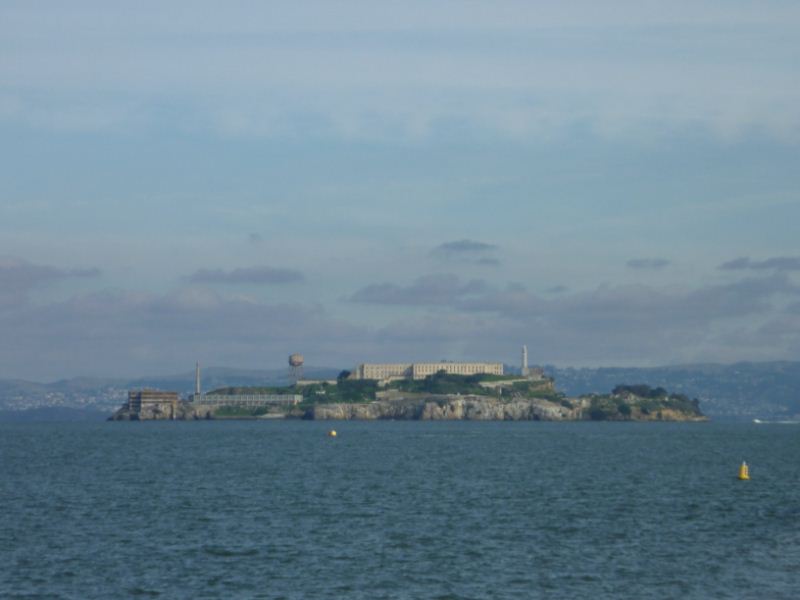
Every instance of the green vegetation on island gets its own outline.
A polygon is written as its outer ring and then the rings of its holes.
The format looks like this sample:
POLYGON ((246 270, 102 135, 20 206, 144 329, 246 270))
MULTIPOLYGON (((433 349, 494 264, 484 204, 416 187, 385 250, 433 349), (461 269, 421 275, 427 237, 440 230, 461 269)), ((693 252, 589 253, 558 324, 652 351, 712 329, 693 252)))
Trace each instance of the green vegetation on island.
POLYGON ((214 418, 228 418, 235 419, 252 417, 255 418, 270 414, 275 414, 275 408, 268 406, 259 406, 255 407, 234 405, 227 405, 216 408, 214 412, 214 418))
POLYGON ((589 401, 588 414, 589 419, 598 421, 607 420, 679 420, 696 420, 705 419, 699 408, 699 400, 695 399, 691 400, 683 394, 671 394, 661 387, 652 388, 643 384, 638 385, 618 385, 607 395, 592 394, 586 397, 589 401))
POLYGON ((443 371, 438 372, 423 379, 400 379, 388 382, 381 387, 376 380, 356 380, 347 378, 347 371, 341 373, 335 383, 323 381, 288 387, 228 387, 211 391, 212 395, 261 394, 299 394, 303 396, 302 405, 338 403, 360 403, 376 401, 379 392, 389 392, 393 391, 410 394, 437 395, 485 396, 508 401, 521 398, 539 398, 559 402, 567 401, 563 393, 555 391, 551 378, 531 379, 515 375, 502 376, 486 374, 466 375, 448 374, 443 371))
MULTIPOLYGON (((350 379, 346 370, 335 380, 301 382, 293 386, 235 387, 219 388, 208 394, 209 402, 180 402, 176 405, 156 407, 146 418, 225 418, 397 419, 561 420, 626 421, 698 421, 706 419, 699 409, 699 401, 680 394, 671 394, 663 388, 644 385, 618 385, 608 394, 591 394, 570 398, 555 389, 553 379, 538 375, 526 377, 515 375, 461 375, 439 372, 422 379, 399 379, 384 381, 350 379), (261 403, 254 395, 288 396, 261 403), (213 396, 232 396, 230 401, 213 400, 213 396)), ((126 418, 123 408, 119 418, 126 418)), ((130 418, 143 418, 140 413, 130 418)))
POLYGON ((340 378, 334 384, 324 381, 286 387, 230 387, 222 388, 212 391, 209 395, 303 395, 301 406, 332 403, 355 403, 372 401, 376 399, 376 393, 380 388, 375 380, 352 380, 340 378))

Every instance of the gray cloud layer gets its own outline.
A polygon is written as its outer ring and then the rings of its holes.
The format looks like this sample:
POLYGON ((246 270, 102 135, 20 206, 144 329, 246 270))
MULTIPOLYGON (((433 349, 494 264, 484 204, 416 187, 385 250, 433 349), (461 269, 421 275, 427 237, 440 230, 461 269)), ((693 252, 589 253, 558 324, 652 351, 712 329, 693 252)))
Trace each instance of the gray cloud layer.
POLYGON ((482 266, 498 266, 501 262, 492 254, 499 248, 496 245, 469 239, 462 239, 443 243, 431 250, 431 256, 450 261, 465 263, 482 266))
MULTIPOLYGON (((641 364, 643 358, 650 362, 675 362, 753 360, 797 357, 800 350, 800 289, 790 274, 777 272, 692 289, 638 285, 609 285, 577 292, 564 291, 556 297, 534 293, 517 283, 500 288, 481 280, 466 280, 452 274, 422 276, 406 285, 383 283, 363 287, 349 298, 355 303, 391 306, 392 321, 376 327, 340 319, 314 303, 273 304, 194 287, 166 294, 126 291, 111 291, 76 295, 68 300, 43 304, 31 302, 0 303, 0 332, 15 343, 0 346, 0 376, 26 377, 161 372, 184 368, 194 361, 247 367, 282 364, 286 353, 298 350, 315 357, 315 363, 347 367, 361 361, 454 358, 485 358, 514 360, 518 344, 528 343, 532 362, 561 362, 569 364, 641 364)), ((95 271, 42 268, 27 263, 3 261, 0 276, 23 290, 61 277, 88 277, 95 271)))
POLYGON ((570 289, 566 286, 562 285, 556 285, 544 290, 549 294, 560 294, 565 292, 569 290, 570 289))
MULTIPOLYGON (((453 279, 449 294, 438 294, 430 305, 437 313, 412 321, 401 320, 380 330, 384 338, 425 345, 437 343, 445 347, 482 346, 502 353, 501 346, 512 340, 529 342, 538 361, 586 362, 595 364, 636 363, 645 357, 652 361, 732 360, 786 358, 800 352, 800 316, 789 304, 800 299, 800 288, 783 274, 765 277, 750 278, 727 284, 710 285, 697 289, 663 289, 646 286, 602 286, 594 290, 559 295, 558 299, 549 299, 527 291, 519 286, 509 286, 504 290, 486 288, 475 293, 462 293, 462 283, 453 279), (773 333, 780 328, 780 337, 773 333)), ((417 303, 426 296, 419 281, 405 290, 415 289, 417 303)))
POLYGON ((287 2, 225 6, 201 2, 195 10, 153 2, 137 3, 136 9, 87 0, 52 4, 44 11, 34 3, 14 3, 3 9, 0 30, 5 54, 15 59, 0 62, 0 77, 5 84, 0 102, 0 119, 54 129, 112 130, 151 119, 157 126, 166 98, 186 98, 167 122, 181 127, 210 128, 226 135, 280 135, 288 130, 303 134, 306 121, 320 122, 343 135, 420 137, 436 130, 438 123, 468 123, 515 137, 569 129, 577 125, 622 135, 636 127, 652 137, 654 123, 709 128, 723 135, 755 131, 798 139, 798 88, 793 61, 797 53, 798 10, 791 1, 721 3, 704 1, 661 4, 619 1, 604 9, 595 2, 546 3, 505 2, 501 11, 487 4, 413 1, 380 6, 360 1, 295 3, 287 2), (692 69, 685 68, 687 55, 692 57, 692 69))
POLYGON ((95 278, 101 276, 101 271, 97 268, 88 268, 66 269, 45 265, 38 265, 21 259, 10 257, 0 257, 0 305, 9 305, 25 302, 30 291, 37 287, 68 279, 81 278, 95 278))
POLYGON ((468 239, 463 239, 455 241, 446 242, 434 248, 433 253, 452 255, 450 254, 479 253, 483 253, 497 249, 496 245, 468 239))
POLYGON ((97 268, 64 269, 45 265, 39 265, 16 258, 0 258, 0 287, 5 288, 28 289, 37 285, 68 278, 98 277, 102 272, 97 268))
POLYGON ((800 271, 800 257, 794 256, 778 256, 759 261, 752 260, 748 257, 742 257, 723 263, 718 267, 722 270, 764 270, 787 271, 800 271))
POLYGON ((322 307, 312 304, 271 304, 228 297, 210 290, 194 287, 163 295, 128 291, 108 291, 75 296, 66 301, 42 305, 28 304, 4 309, 0 305, 0 330, 6 338, 17 340, 14 345, 0 345, 0 377, 60 377, 80 374, 107 375, 168 372, 190 365, 195 360, 235 366, 273 366, 283 364, 286 353, 310 348, 335 363, 339 353, 348 354, 354 340, 364 344, 363 328, 332 318, 322 307))
POLYGON ((653 270, 657 270, 662 269, 670 264, 669 260, 662 258, 640 258, 636 259, 632 259, 627 261, 626 265, 630 268, 634 269, 653 270))
POLYGON ((456 275, 448 274, 422 276, 409 286, 401 286, 391 283, 372 284, 357 291, 350 297, 350 301, 357 302, 390 305, 450 305, 464 296, 487 291, 487 284, 481 280, 473 280, 462 283, 456 275))
POLYGON ((255 284, 260 285, 293 283, 305 280, 303 274, 297 270, 264 266, 257 266, 245 268, 239 268, 228 271, 220 269, 200 269, 188 277, 189 281, 193 283, 226 284, 255 284))

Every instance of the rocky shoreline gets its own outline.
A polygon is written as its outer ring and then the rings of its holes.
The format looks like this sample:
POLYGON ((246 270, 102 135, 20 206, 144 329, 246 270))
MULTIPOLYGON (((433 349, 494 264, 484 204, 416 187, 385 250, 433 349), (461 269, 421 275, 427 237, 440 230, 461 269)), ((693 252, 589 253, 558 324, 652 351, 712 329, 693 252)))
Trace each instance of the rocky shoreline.
POLYGON ((706 421, 706 416, 666 408, 653 412, 644 412, 636 407, 635 399, 627 398, 635 408, 623 415, 598 419, 592 410, 592 397, 575 398, 557 402, 541 398, 525 398, 499 399, 487 396, 457 395, 429 395, 423 397, 382 399, 369 402, 349 403, 319 403, 307 407, 275 408, 263 414, 235 416, 218 414, 215 406, 182 401, 168 408, 155 408, 132 415, 124 406, 112 415, 108 420, 201 420, 230 419, 284 419, 329 420, 466 420, 489 421, 572 421, 595 420, 636 421, 706 421))
POLYGON ((543 399, 515 399, 504 401, 493 398, 477 396, 430 396, 425 398, 417 399, 380 400, 368 403, 343 403, 315 405, 306 411, 305 418, 316 420, 374 420, 385 419, 408 420, 540 420, 544 421, 581 420, 581 408, 571 408, 543 399))

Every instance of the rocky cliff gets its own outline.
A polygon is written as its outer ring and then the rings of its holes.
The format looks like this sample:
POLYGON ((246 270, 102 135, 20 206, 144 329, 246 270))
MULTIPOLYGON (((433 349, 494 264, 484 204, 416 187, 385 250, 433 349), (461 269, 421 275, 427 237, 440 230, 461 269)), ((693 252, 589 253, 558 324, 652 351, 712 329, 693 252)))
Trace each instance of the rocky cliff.
POLYGON ((371 420, 382 419, 417 420, 576 420, 581 418, 582 410, 579 406, 570 408, 544 399, 517 399, 505 401, 483 396, 430 396, 423 398, 384 400, 367 403, 342 403, 314 405, 306 411, 305 418, 319 420, 371 420))
POLYGON ((115 421, 144 420, 189 420, 210 419, 215 418, 214 414, 216 407, 208 405, 183 401, 179 401, 176 405, 165 403, 160 405, 156 404, 143 406, 140 413, 133 413, 129 411, 126 404, 118 410, 108 419, 115 421))
POLYGON ((197 404, 184 401, 147 406, 138 414, 131 414, 124 405, 109 420, 185 420, 243 418, 301 418, 313 420, 527 420, 552 421, 601 420, 630 421, 707 421, 699 410, 697 403, 679 396, 640 397, 624 389, 614 394, 601 396, 594 395, 578 398, 553 400, 541 398, 512 397, 507 399, 478 395, 425 395, 416 393, 406 396, 394 394, 390 397, 368 402, 338 403, 334 402, 314 404, 310 406, 282 407, 277 406, 257 415, 235 414, 210 404, 197 404))
POLYGON ((625 396, 604 396, 601 403, 600 398, 595 396, 567 399, 557 402, 540 398, 515 398, 507 400, 484 396, 457 396, 449 395, 391 399, 365 403, 334 403, 313 405, 305 411, 304 418, 318 420, 367 420, 386 419, 409 420, 529 420, 552 421, 601 420, 634 421, 707 421, 695 403, 686 405, 673 397, 657 400, 636 397, 630 394, 625 396), (606 403, 612 403, 613 409, 607 407, 606 403))

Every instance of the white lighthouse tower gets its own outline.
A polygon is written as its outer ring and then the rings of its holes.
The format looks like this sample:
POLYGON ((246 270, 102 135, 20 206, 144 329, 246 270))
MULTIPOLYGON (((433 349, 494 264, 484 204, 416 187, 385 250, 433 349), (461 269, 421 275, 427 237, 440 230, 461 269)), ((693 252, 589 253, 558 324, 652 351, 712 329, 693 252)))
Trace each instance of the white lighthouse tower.
POLYGON ((194 401, 201 401, 201 375, 199 362, 196 362, 195 381, 195 386, 194 401))
POLYGON ((527 345, 523 345, 522 348, 521 373, 525 377, 529 376, 528 358, 528 354, 527 345))

